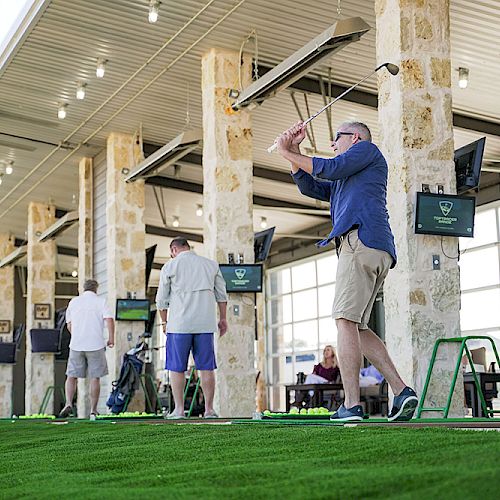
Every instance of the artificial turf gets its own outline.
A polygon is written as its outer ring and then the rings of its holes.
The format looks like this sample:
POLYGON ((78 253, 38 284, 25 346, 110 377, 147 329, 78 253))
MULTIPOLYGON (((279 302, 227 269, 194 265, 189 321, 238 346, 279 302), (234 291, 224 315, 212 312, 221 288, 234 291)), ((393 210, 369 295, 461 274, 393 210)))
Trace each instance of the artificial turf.
POLYGON ((397 428, 344 428, 324 426, 238 425, 209 425, 145 423, 112 424, 108 422, 55 424, 50 422, 2 421, 0 425, 0 498, 136 498, 142 499, 165 498, 239 498, 299 498, 303 499, 356 498, 498 498, 500 479, 500 432, 429 428, 423 429, 397 428))

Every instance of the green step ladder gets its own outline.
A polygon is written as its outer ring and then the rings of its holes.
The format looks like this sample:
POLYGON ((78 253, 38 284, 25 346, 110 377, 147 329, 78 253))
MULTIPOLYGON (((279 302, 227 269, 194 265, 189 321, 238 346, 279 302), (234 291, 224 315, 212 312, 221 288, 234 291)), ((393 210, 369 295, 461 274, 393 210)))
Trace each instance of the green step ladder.
POLYGON ((484 415, 488 416, 489 414, 500 413, 500 410, 491 410, 487 409, 485 399, 481 389, 470 351, 467 345, 468 340, 482 340, 489 341, 496 356, 497 366, 500 366, 500 359, 494 342, 491 337, 485 336, 468 336, 464 337, 439 339, 435 343, 422 395, 417 410, 416 419, 421 418, 422 412, 429 411, 443 411, 443 418, 448 418, 449 411, 455 386, 459 371, 463 354, 465 352, 470 364, 476 389, 481 401, 482 410, 484 415), (423 407, 435 362, 439 346, 448 343, 457 343, 461 344, 460 350, 455 368, 451 386, 446 405, 445 407, 423 407))
MULTIPOLYGON (((197 394, 200 387, 200 382, 201 380, 199 376, 198 377, 197 382, 195 388, 192 398, 191 402, 190 407, 185 416, 190 418, 195 403, 197 394)), ((195 373, 196 368, 194 366, 191 371, 190 375, 185 387, 184 394, 184 401, 185 401, 189 387, 190 384, 193 377, 195 373)))
POLYGON ((66 398, 64 388, 63 386, 49 386, 46 391, 43 398, 39 411, 39 415, 45 413, 46 407, 47 407, 50 400, 51 396, 55 396, 56 392, 59 391, 59 392, 62 397, 62 401, 65 402, 66 398))

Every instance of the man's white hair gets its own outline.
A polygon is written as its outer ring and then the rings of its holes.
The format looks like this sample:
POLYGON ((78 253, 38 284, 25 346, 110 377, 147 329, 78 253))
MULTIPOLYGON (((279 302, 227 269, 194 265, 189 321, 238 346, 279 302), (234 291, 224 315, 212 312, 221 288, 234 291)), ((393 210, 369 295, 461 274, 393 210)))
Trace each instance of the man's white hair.
POLYGON ((344 129, 344 131, 354 132, 358 133, 361 139, 372 143, 372 138, 370 130, 367 125, 361 122, 351 121, 349 122, 344 122, 340 128, 344 129))

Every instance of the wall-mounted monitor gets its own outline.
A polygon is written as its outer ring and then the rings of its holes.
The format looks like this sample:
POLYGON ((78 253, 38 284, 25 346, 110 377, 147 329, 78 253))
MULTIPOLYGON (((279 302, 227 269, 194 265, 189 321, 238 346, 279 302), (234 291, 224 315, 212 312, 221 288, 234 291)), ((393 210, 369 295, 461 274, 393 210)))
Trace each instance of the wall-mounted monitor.
POLYGON ((117 299, 116 304, 116 320, 131 321, 149 321, 150 305, 149 300, 141 299, 117 299))
POLYGON ((475 188, 479 187, 481 167, 486 138, 484 136, 483 138, 464 146, 456 150, 454 156, 457 189, 457 193, 460 194, 475 188))
POLYGON ((226 282, 226 289, 228 293, 241 292, 262 292, 262 264, 236 264, 238 265, 221 264, 220 267, 222 274, 226 282))
POLYGON ((254 238, 254 251, 255 259, 254 259, 256 263, 263 262, 267 259, 271 247, 273 235, 275 231, 275 227, 272 227, 263 231, 255 233, 254 238))
POLYGON ((418 191, 417 196, 415 228, 415 233, 420 234, 425 234, 449 236, 462 237, 473 237, 474 233, 475 198, 471 197, 452 195, 443 195, 419 192, 418 191))

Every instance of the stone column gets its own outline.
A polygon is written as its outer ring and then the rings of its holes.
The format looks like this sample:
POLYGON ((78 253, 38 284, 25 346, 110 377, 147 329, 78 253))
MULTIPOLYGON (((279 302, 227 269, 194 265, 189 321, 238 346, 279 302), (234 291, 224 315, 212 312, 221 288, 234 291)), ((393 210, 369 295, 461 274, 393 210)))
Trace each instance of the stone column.
MULTIPOLYGON (((106 180, 107 202, 106 210, 107 216, 107 255, 108 277, 108 303, 113 312, 117 298, 126 298, 128 292, 139 298, 145 298, 145 228, 144 219, 145 197, 144 180, 138 180, 130 184, 124 181, 125 173, 134 168, 143 155, 135 136, 118 133, 111 133, 107 140, 107 175, 106 180)), ((107 350, 109 368, 111 380, 115 380, 118 376, 123 354, 137 344, 138 336, 144 332, 144 322, 124 322, 116 322, 115 347, 107 350)), ((142 391, 138 390, 133 398, 134 405, 128 407, 140 409, 142 391)), ((103 387, 102 391, 107 391, 111 387, 103 387)))
MULTIPOLYGON (((445 237, 441 245, 441 236, 414 235, 416 194, 424 183, 430 185, 432 192, 436 192, 436 185, 443 185, 445 193, 456 193, 454 165, 449 22, 449 0, 375 0, 377 23, 377 63, 392 62, 400 65, 400 74, 395 78, 383 70, 379 72, 379 113, 381 148, 387 159, 389 167, 388 206, 398 254, 398 265, 389 274, 384 286, 384 296, 386 316, 386 336, 388 347, 405 381, 413 385, 420 395, 423 387, 434 343, 439 338, 460 336, 460 290, 457 260, 448 258, 443 254, 456 255, 458 242, 455 238, 445 237), (434 254, 441 255, 441 270, 433 270, 432 258, 434 254)), ((425 406, 444 406, 452 378, 452 370, 459 350, 452 347, 442 349, 425 406)), ((463 415, 463 384, 460 376, 454 398, 453 415, 463 415)))
MULTIPOLYGON (((92 158, 81 158, 79 165, 79 219, 78 242, 78 271, 79 291, 82 292, 85 280, 93 278, 93 220, 92 216, 93 212, 93 162, 92 158)), ((78 379, 77 404, 78 415, 81 417, 87 417, 90 413, 89 378, 85 379, 78 379)))
MULTIPOLYGON (((0 320, 10 322, 10 332, 0 334, 0 340, 4 342, 12 342, 13 338, 14 308, 14 266, 12 265, 0 269, 0 320)), ((12 414, 12 395, 13 373, 13 365, 5 364, 0 364, 0 418, 9 418, 12 414)), ((14 241, 14 237, 8 234, 0 234, 0 260, 7 256, 15 250, 14 241)))
MULTIPOLYGON (((54 385, 54 354, 36 353, 31 353, 31 340, 30 329, 35 328, 54 328, 55 282, 55 270, 56 248, 55 239, 42 243, 38 242, 39 235, 55 222, 55 207, 41 203, 30 202, 28 210, 28 243, 27 266, 27 300, 26 323, 26 376, 25 409, 26 415, 38 413, 44 396, 48 387, 54 385), (50 318, 41 320, 34 318, 34 304, 50 304, 50 318)), ((50 399, 45 412, 52 413, 53 409, 53 398, 50 399)))
MULTIPOLYGON (((204 199, 204 240, 205 254, 221 263, 227 263, 227 253, 243 254, 246 264, 254 261, 253 243, 252 198, 253 193, 251 116, 248 111, 233 112, 228 94, 238 80, 239 59, 237 52, 213 49, 202 57, 202 91, 204 139, 203 145, 204 199)), ((228 303, 229 332, 216 343, 218 368, 216 376, 216 390, 215 405, 221 417, 251 416, 256 407, 254 353, 255 323, 254 319, 253 294, 232 294, 228 303), (232 314, 234 306, 239 306, 239 317, 232 314)), ((241 69, 243 88, 250 83, 251 67, 250 57, 245 56, 241 69)))

